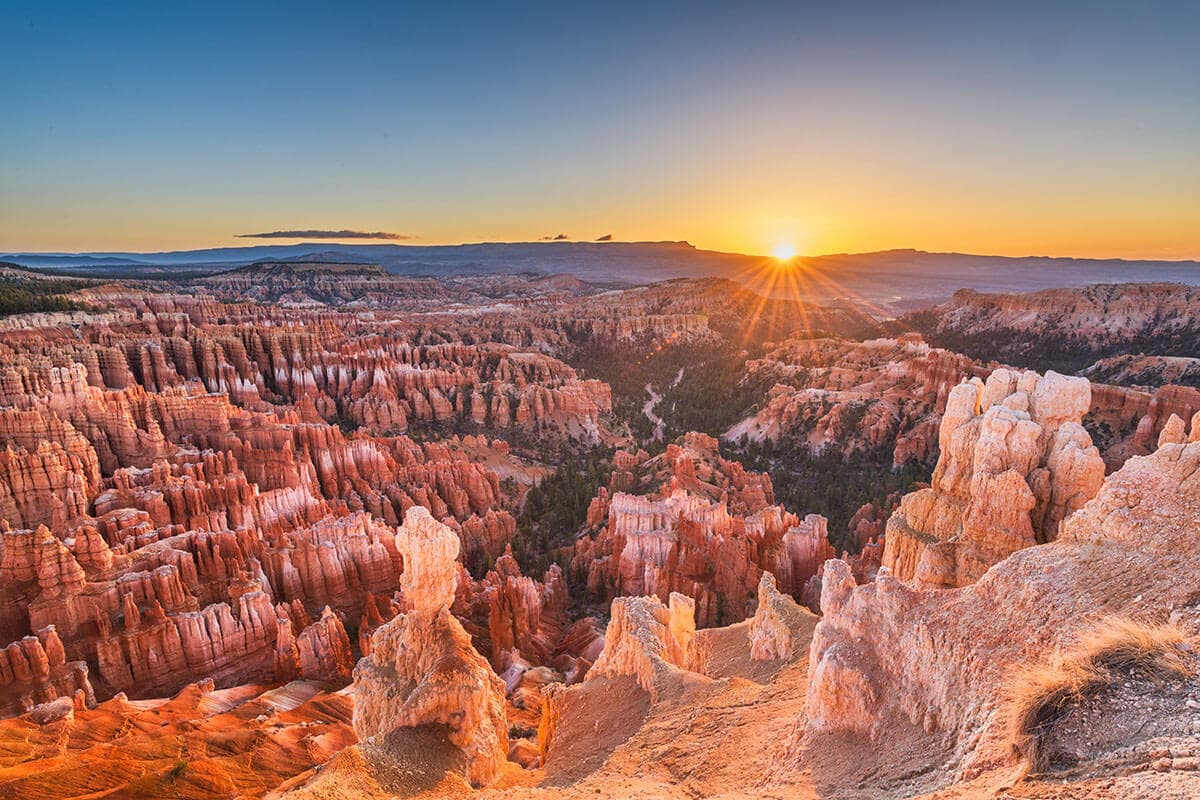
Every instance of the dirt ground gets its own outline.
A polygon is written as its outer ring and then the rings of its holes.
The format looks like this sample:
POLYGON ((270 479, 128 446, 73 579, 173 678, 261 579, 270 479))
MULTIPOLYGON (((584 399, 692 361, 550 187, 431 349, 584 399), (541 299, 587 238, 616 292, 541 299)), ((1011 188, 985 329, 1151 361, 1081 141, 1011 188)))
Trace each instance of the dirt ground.
POLYGON ((966 780, 949 768, 950 744, 929 736, 915 726, 897 725, 874 736, 806 735, 807 650, 813 627, 810 619, 796 637, 792 658, 772 663, 750 660, 747 623, 699 633, 709 680, 681 680, 662 688, 656 702, 629 677, 591 679, 566 694, 545 768, 525 770, 511 763, 493 786, 477 792, 447 769, 454 756, 435 740, 390 741, 369 753, 356 746, 338 755, 288 800, 379 800, 392 797, 439 799, 471 796, 486 800, 529 798, 568 800, 603 797, 645 800, 767 798, 782 800, 974 800, 983 798, 1036 800, 1111 800, 1192 799, 1200 797, 1200 775, 1186 760, 1192 746, 1200 756, 1200 712, 1187 705, 1189 698, 1200 707, 1200 693, 1194 685, 1156 692, 1132 683, 1064 715, 1050 737, 1057 752, 1082 748, 1082 758, 1041 775, 1026 776, 1012 764, 966 780), (1144 757, 1114 764, 1111 754, 1129 746, 1146 756, 1165 744, 1181 757, 1168 765, 1144 757), (1161 737, 1146 736, 1149 718, 1161 737), (385 754, 388 767, 372 766, 385 754))

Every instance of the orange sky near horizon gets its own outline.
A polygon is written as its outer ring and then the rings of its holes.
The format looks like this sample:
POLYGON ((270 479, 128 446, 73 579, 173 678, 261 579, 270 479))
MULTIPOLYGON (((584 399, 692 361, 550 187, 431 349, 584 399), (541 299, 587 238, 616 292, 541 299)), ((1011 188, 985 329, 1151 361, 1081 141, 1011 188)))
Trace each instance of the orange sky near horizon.
POLYGON ((330 226, 208 221, 191 217, 179 222, 150 212, 145 222, 117 218, 99 225, 40 226, 36 220, 21 220, 20 211, 5 216, 0 223, 0 252, 151 252, 226 247, 311 243, 448 245, 481 242, 527 242, 565 231, 571 241, 590 241, 610 233, 613 241, 688 241, 699 249, 767 256, 788 245, 801 255, 868 252, 908 248, 933 252, 956 252, 992 255, 1181 260, 1200 260, 1200 214, 1180 214, 1177 221, 1161 213, 1139 213, 1137 209, 1108 209, 1092 218, 1054 219, 1047 216, 1003 222, 993 215, 983 219, 972 213, 945 214, 943 227, 904 223, 904 209, 890 215, 882 213, 879 225, 856 213, 844 221, 823 216, 764 214, 747 220, 732 212, 703 224, 693 219, 675 224, 640 225, 633 221, 609 226, 568 222, 548 227, 476 225, 461 231, 431 226, 432 235, 411 234, 412 239, 397 241, 383 239, 241 238, 230 232, 314 228, 406 231, 410 229, 378 217, 374 223, 359 218, 330 226))
POLYGON ((456 9, 383 4, 370 15, 333 13, 328 4, 290 4, 288 14, 250 4, 169 5, 143 15, 113 4, 30 3, 12 15, 17 36, 0 53, 7 124, 0 126, 0 252, 161 251, 289 242, 238 238, 237 234, 306 229, 397 232, 420 244, 537 240, 562 234, 585 242, 606 234, 618 241, 685 240, 702 249, 768 255, 784 244, 808 255, 907 248, 997 255, 1200 260, 1200 51, 1195 42, 1200 4, 1175 2, 1151 9, 1104 3, 1049 4, 1019 0, 1005 4, 879 3, 869 12, 826 3, 659 6, 611 3, 603 15, 557 3, 554 14, 516 13, 503 6, 456 9), (294 42, 321 41, 321 58, 294 42))

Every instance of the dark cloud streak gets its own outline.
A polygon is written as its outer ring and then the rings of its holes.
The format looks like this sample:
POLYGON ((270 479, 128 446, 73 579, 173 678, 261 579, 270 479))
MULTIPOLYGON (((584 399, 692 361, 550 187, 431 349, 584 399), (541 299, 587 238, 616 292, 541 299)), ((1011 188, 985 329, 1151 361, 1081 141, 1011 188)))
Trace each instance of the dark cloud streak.
POLYGON ((372 239, 395 240, 408 240, 417 238, 411 235, 388 232, 370 232, 342 229, 344 230, 285 230, 236 235, 236 238, 283 239, 299 238, 308 239, 372 239))

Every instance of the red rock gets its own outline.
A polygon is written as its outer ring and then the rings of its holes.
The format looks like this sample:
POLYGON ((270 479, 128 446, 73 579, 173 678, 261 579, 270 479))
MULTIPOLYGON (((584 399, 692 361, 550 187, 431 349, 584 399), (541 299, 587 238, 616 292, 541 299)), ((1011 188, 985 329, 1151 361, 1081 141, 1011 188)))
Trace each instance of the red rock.
POLYGON ((740 464, 719 457, 716 439, 692 432, 676 444, 668 444, 663 455, 635 461, 640 484, 660 487, 645 496, 602 490, 589 509, 589 534, 576 540, 571 570, 586 576, 589 590, 600 597, 653 595, 663 600, 674 591, 695 599, 697 623, 704 627, 744 619, 753 612, 758 583, 764 570, 778 575, 782 591, 799 597, 806 583, 834 552, 828 542, 825 520, 814 514, 802 521, 773 503, 773 490, 768 475, 746 471, 740 464))

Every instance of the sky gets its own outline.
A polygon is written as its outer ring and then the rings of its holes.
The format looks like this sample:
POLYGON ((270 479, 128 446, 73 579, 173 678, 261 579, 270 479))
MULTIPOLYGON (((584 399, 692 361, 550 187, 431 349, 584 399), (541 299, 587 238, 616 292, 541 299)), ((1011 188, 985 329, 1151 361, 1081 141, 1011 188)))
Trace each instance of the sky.
POLYGON ((0 2, 0 251, 160 250, 312 240, 312 231, 385 233, 416 244, 534 240, 563 234, 572 239, 687 240, 702 248, 759 254, 787 245, 807 254, 913 248, 993 254, 1200 259, 1200 3, 891 2, 476 5, 471 4, 0 2), (240 235, 283 231, 309 237, 258 239, 240 235))

